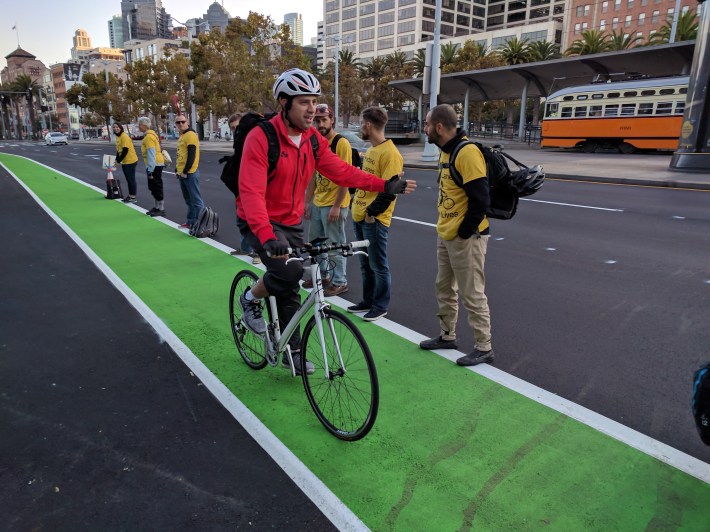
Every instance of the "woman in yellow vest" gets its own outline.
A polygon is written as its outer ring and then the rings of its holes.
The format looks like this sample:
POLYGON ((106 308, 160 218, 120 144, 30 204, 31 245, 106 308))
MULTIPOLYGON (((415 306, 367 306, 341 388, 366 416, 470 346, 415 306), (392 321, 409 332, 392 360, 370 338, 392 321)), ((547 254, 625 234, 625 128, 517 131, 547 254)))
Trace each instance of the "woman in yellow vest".
POLYGON ((136 195, 137 189, 135 174, 138 158, 131 138, 124 130, 121 124, 115 122, 113 126, 113 131, 116 137, 116 144, 117 152, 115 164, 121 164, 128 186, 128 196, 122 201, 125 203, 137 203, 136 195))
POLYGON ((156 132, 150 128, 151 124, 150 118, 144 116, 137 119, 140 131, 144 134, 141 146, 142 155, 146 168, 148 188, 155 201, 155 206, 145 214, 153 217, 158 216, 165 216, 164 198, 163 187, 162 173, 165 163, 161 148, 160 141, 156 132))

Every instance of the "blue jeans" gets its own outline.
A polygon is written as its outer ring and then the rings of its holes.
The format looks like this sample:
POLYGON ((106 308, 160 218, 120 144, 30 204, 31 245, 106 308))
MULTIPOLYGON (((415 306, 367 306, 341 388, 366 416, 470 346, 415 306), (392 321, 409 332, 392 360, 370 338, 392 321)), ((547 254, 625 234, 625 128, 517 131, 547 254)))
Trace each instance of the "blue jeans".
POLYGON ((354 222, 354 232, 356 240, 368 239, 370 244, 367 250, 368 256, 359 255, 363 288, 363 297, 362 302, 376 311, 387 311, 390 300, 391 277, 388 264, 387 251, 388 228, 377 220, 373 223, 354 222))
POLYGON ((137 162, 133 163, 127 164, 121 164, 122 169, 128 185, 128 194, 131 196, 136 196, 137 192, 137 184, 135 176, 137 162))
MULTIPOLYGON (((321 237, 325 237, 329 243, 342 244, 346 243, 345 224, 349 210, 348 208, 341 208, 338 220, 334 222, 328 221, 328 213, 332 207, 319 207, 311 204, 310 209, 309 242, 321 237)), ((336 265, 332 274, 332 283, 338 285, 347 285, 346 272, 346 258, 340 254, 333 252, 330 257, 336 265)), ((325 255, 318 257, 322 276, 325 278, 328 277, 328 263, 325 259, 325 255)))
MULTIPOLYGON (((244 253, 249 254, 253 253, 254 249, 248 241, 247 236, 241 233, 241 229, 240 231, 241 239, 240 244, 240 248, 244 253)), ((239 227, 240 218, 237 213, 236 217, 237 225, 238 229, 239 227)))
POLYGON ((187 215, 187 222, 191 227, 196 222, 200 211, 204 206, 204 202, 201 195, 199 185, 199 170, 198 170, 191 174, 187 174, 187 178, 179 178, 179 181, 183 197, 188 208, 187 215))

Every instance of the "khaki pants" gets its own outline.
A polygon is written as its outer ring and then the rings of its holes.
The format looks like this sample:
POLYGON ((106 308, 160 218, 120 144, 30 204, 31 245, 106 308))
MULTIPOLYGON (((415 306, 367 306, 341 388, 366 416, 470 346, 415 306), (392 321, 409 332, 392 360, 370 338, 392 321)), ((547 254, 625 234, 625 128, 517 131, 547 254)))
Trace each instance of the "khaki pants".
POLYGON ((468 322, 475 335, 475 348, 482 352, 492 349, 491 339, 490 313, 485 292, 485 280, 484 267, 489 235, 474 236, 465 240, 457 237, 449 241, 437 237, 437 260, 438 268, 435 286, 442 339, 453 341, 456 337, 456 326, 458 314, 458 295, 468 313, 468 322))

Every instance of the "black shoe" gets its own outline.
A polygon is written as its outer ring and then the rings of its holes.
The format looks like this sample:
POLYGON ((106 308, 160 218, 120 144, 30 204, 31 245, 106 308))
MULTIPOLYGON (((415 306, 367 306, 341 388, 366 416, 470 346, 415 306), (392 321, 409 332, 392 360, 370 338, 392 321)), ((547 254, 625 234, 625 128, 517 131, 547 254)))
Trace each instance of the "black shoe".
MULTIPOLYGON (((302 372, 301 357, 300 353, 293 353, 292 356, 295 371, 297 375, 301 375, 302 372)), ((306 361, 306 371, 308 375, 314 374, 314 365, 310 361, 306 361)), ((288 360, 288 357, 285 353, 282 359, 282 366, 284 367, 291 368, 288 360)))
POLYGON ((457 345, 455 340, 445 340, 440 336, 433 338, 420 342, 419 347, 426 350, 443 349, 458 349, 458 345, 457 345))
POLYGON ((372 307, 362 302, 361 302, 354 305, 347 307, 347 311, 353 313, 365 313, 370 311, 372 307))
POLYGON ((375 321, 387 315, 387 311, 383 310, 380 310, 372 309, 363 316, 363 320, 368 321, 375 321))
POLYGON ((484 352, 474 349, 472 353, 458 359, 457 359, 456 363, 461 366, 474 366, 479 364, 484 363, 492 362, 495 357, 492 349, 484 352))
POLYGON ((152 217, 161 216, 165 216, 166 213, 165 210, 161 210, 156 208, 154 208, 149 211, 146 214, 152 217))
POLYGON ((137 198, 134 196, 130 196, 130 195, 128 196, 121 201, 124 203, 137 203, 137 198))
POLYGON ((266 323, 262 314, 262 306, 260 300, 256 300, 248 301, 245 296, 246 292, 239 297, 239 304, 243 311, 243 315, 242 320, 247 327, 256 334, 261 335, 265 333, 266 329, 266 323))

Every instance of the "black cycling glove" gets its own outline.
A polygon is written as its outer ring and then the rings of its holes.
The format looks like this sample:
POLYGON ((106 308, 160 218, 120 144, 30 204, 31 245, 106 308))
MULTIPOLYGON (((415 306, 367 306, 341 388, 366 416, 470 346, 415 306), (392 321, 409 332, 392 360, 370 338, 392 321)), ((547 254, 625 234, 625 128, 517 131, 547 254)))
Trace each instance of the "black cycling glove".
POLYGON ((384 193, 389 194, 401 194, 405 191, 407 184, 405 179, 402 179, 398 176, 394 176, 389 179, 385 185, 384 189, 384 193))
POLYGON ((289 255, 289 248, 287 243, 274 239, 267 241, 263 246, 264 250, 266 251, 267 255, 271 257, 289 255))

